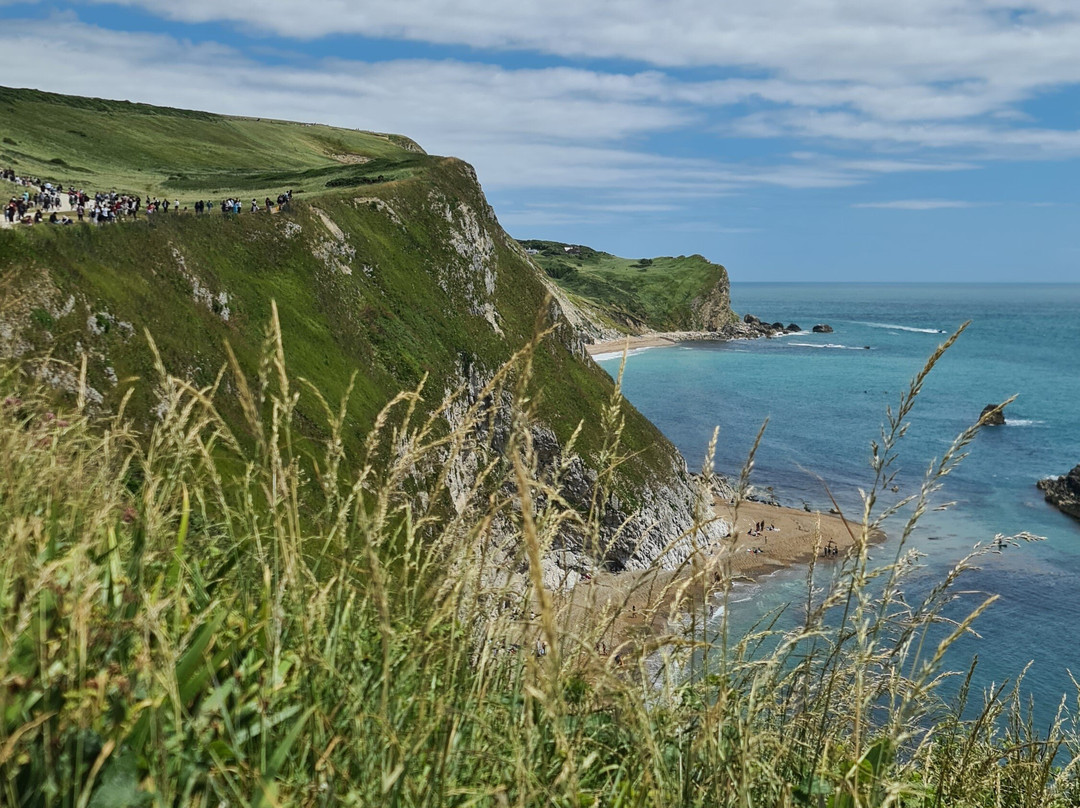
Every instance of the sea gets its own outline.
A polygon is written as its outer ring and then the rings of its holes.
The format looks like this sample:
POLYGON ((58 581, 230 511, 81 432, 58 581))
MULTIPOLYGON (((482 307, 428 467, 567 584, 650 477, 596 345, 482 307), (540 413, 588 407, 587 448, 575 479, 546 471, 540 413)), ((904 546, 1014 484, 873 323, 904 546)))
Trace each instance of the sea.
MULTIPOLYGON (((626 359, 622 393, 678 447, 692 470, 701 468, 714 428, 720 428, 714 469, 736 477, 766 421, 750 483, 771 490, 783 505, 829 510, 833 497, 847 515, 861 516, 860 492, 872 486, 871 447, 913 379, 940 344, 965 323, 970 324, 930 373, 911 413, 895 466, 898 493, 882 492, 885 503, 915 492, 935 459, 940 459, 960 432, 977 421, 984 406, 1017 397, 1005 410, 1006 425, 982 429, 915 529, 908 546, 920 552, 922 567, 910 583, 909 599, 924 593, 977 544, 993 545, 996 537, 1028 532, 1045 540, 1000 547, 980 557, 974 569, 960 580, 957 615, 994 593, 999 598, 974 625, 977 634, 955 644, 945 662, 949 669, 965 671, 975 658, 975 693, 1022 676, 1021 693, 1032 698, 1036 725, 1046 728, 1064 698, 1075 715, 1078 695, 1069 671, 1080 678, 1080 522, 1049 506, 1035 484, 1040 478, 1065 474, 1080 461, 1080 285, 946 285, 733 283, 732 306, 738 313, 800 326, 799 333, 768 339, 691 343, 633 351, 626 359), (830 324, 833 333, 812 333, 818 323, 830 324)), ((805 568, 794 567, 741 590, 728 616, 735 632, 778 610, 794 621, 805 594, 805 568)), ((885 524, 889 538, 872 552, 882 564, 894 558, 903 522, 896 517, 885 524)), ((621 354, 598 358, 613 376, 619 372, 621 354)))

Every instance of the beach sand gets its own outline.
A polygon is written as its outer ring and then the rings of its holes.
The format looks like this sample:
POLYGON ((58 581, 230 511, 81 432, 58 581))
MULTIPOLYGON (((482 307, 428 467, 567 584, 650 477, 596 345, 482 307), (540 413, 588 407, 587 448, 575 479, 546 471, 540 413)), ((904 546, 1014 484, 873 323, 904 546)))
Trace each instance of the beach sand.
MULTIPOLYGON (((862 527, 834 515, 744 501, 736 509, 726 501, 718 500, 713 504, 717 515, 735 525, 734 533, 720 546, 702 552, 680 570, 601 572, 579 583, 569 592, 553 593, 560 636, 590 643, 613 660, 634 646, 647 645, 671 634, 688 611, 699 611, 706 599, 712 612, 722 564, 729 581, 752 581, 780 569, 816 560, 821 564, 837 564, 855 547, 862 527), (765 530, 751 536, 754 524, 764 522, 765 530), (827 556, 822 554, 825 547, 836 548, 827 556)), ((539 635, 539 621, 526 621, 534 630, 522 637, 532 644, 539 635)), ((873 542, 885 537, 876 535, 873 542)))
POLYGON ((724 339, 720 335, 709 332, 655 332, 647 334, 621 337, 617 339, 593 343, 585 346, 588 354, 593 357, 604 355, 621 355, 624 350, 631 351, 646 348, 671 346, 686 341, 695 341, 724 339))

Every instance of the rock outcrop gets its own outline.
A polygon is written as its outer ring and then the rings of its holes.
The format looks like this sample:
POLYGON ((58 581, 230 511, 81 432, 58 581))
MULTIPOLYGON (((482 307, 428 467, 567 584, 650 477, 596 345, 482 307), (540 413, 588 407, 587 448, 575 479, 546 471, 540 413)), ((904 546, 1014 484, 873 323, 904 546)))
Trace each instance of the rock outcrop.
POLYGON ((814 333, 833 333, 834 329, 830 325, 826 324, 817 324, 813 326, 812 331, 814 333))
POLYGON ((1004 425, 1006 422, 1001 405, 989 404, 982 410, 980 417, 980 423, 985 426, 997 426, 1004 425))
MULTIPOLYGON (((45 273, 23 258, 35 250, 0 255, 0 267, 24 304, 0 306, 0 357, 28 363, 36 355, 65 359, 74 368, 87 359, 84 387, 75 372, 43 379, 64 394, 108 413, 132 391, 127 411, 141 428, 161 417, 168 402, 153 385, 134 386, 131 380, 153 375, 154 359, 138 335, 151 328, 166 366, 194 387, 211 387, 227 360, 223 344, 234 346, 242 372, 254 375, 266 335, 262 315, 278 302, 288 356, 324 357, 303 367, 304 375, 331 399, 338 401, 352 372, 364 380, 346 401, 343 454, 360 458, 373 417, 401 390, 412 390, 427 377, 423 408, 436 409, 442 393, 467 392, 441 413, 451 431, 466 425, 466 410, 474 404, 485 417, 468 448, 429 459, 437 464, 416 468, 416 489, 444 472, 449 506, 466 515, 483 470, 511 449, 511 425, 521 423, 515 397, 487 388, 499 370, 540 329, 548 331, 533 366, 533 384, 545 392, 531 403, 528 415, 535 474, 579 514, 589 514, 596 493, 602 500, 599 535, 588 535, 570 519, 541 559, 547 569, 675 567, 695 544, 713 544, 728 532, 700 497, 677 450, 635 409, 622 403, 623 439, 633 456, 610 474, 603 474, 601 425, 613 391, 612 379, 585 355, 584 342, 605 333, 550 284, 521 247, 502 230, 470 167, 459 160, 430 158, 415 178, 369 187, 364 197, 333 191, 276 216, 244 217, 245 238, 224 248, 198 218, 178 218, 173 229, 147 229, 136 243, 128 226, 58 233, 58 253, 45 273), (88 255, 106 282, 99 288, 76 283, 88 255), (692 539, 695 521, 708 523, 692 539)), ((701 327, 731 326, 725 274, 698 304, 701 327)), ((321 439, 319 405, 304 398, 296 406, 297 429, 307 438, 321 439)), ((512 523, 491 529, 492 541, 516 542, 512 523)))
POLYGON ((752 314, 745 314, 742 319, 743 329, 745 336, 756 337, 771 337, 788 333, 793 333, 799 330, 798 326, 794 324, 785 327, 783 323, 778 321, 772 322, 766 322, 752 314))
POLYGON ((1080 520, 1080 463, 1065 476, 1047 478, 1037 482, 1037 487, 1044 492, 1046 500, 1063 512, 1080 520))

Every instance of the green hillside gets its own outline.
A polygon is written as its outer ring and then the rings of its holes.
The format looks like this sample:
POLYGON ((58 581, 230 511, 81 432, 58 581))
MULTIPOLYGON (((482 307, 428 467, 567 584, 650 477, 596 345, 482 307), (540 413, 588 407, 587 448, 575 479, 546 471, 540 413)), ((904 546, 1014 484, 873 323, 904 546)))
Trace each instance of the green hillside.
POLYGON ((731 313, 728 277, 725 267, 710 262, 701 255, 632 259, 622 258, 584 246, 537 240, 523 240, 522 244, 546 273, 581 307, 591 312, 598 321, 623 333, 639 333, 643 331, 719 330, 735 318, 731 313))
MULTIPOLYGON (((427 407, 467 382, 479 387, 540 329, 553 326, 542 280, 517 244, 501 230, 469 166, 457 160, 427 156, 403 138, 284 122, 254 120, 17 90, 0 90, 0 161, 14 159, 17 170, 87 187, 176 192, 181 185, 195 196, 236 191, 262 196, 287 186, 305 192, 285 214, 161 214, 113 226, 35 227, 0 230, 0 280, 5 286, 7 337, 0 337, 0 355, 22 359, 47 355, 76 364, 86 354, 90 400, 111 411, 130 393, 129 412, 149 423, 160 404, 155 361, 143 333, 151 333, 165 367, 204 387, 212 384, 227 361, 227 342, 247 375, 257 372, 272 300, 277 302, 289 366, 331 402, 339 401, 356 374, 343 435, 346 453, 356 454, 377 413, 392 397, 427 380, 427 407), (343 151, 373 158, 370 164, 341 164, 332 158, 343 151)), ((534 359, 536 418, 563 445, 584 424, 576 448, 590 465, 603 447, 598 423, 614 388, 606 372, 581 358, 576 335, 561 324, 534 359)), ((662 488, 680 462, 674 449, 646 419, 624 402, 624 447, 632 456, 613 481, 626 509, 641 504, 643 485, 662 488)), ((314 395, 302 396, 297 409, 302 435, 317 440, 323 405, 314 395)), ((243 421, 239 403, 225 396, 218 406, 232 424, 243 421)), ((71 379, 59 385, 75 400, 71 379)))
MULTIPOLYGON (((156 405, 154 360, 142 332, 150 331, 167 369, 185 372, 195 385, 210 385, 227 359, 227 341, 248 373, 256 372, 272 300, 278 305, 290 365, 332 402, 344 394, 353 373, 359 374, 350 402, 346 449, 357 450, 377 412, 399 391, 417 386, 426 375, 436 403, 443 390, 463 383, 468 367, 493 372, 533 335, 546 293, 510 244, 493 244, 490 260, 497 279, 492 302, 501 334, 472 306, 475 283, 466 260, 450 246, 454 223, 467 227, 483 209, 465 165, 448 159, 409 180, 365 190, 366 199, 334 192, 284 215, 172 216, 102 228, 85 227, 0 230, 0 277, 26 295, 4 319, 17 327, 24 352, 77 360, 81 349, 89 349, 89 384, 111 409, 131 390, 133 412, 150 414, 156 405), (456 208, 457 222, 448 222, 429 204, 434 197, 456 208), (323 216, 346 235, 339 239, 326 227, 323 216), (475 205, 462 213, 464 199, 475 205)), ((600 369, 580 361, 554 337, 537 358, 537 376, 544 381, 538 412, 564 441, 582 421, 594 424, 611 391, 611 379, 600 369)), ((650 423, 627 407, 631 423, 625 440, 654 466, 671 450, 650 423)), ((321 405, 311 397, 300 400, 301 422, 314 423, 321 405)), ((594 430, 585 430, 578 445, 588 454, 597 448, 594 430)))
POLYGON ((303 193, 322 192, 334 187, 354 187, 379 177, 402 178, 422 169, 429 161, 420 148, 406 138, 316 125, 226 116, 123 102, 62 96, 43 92, 0 87, 0 166, 14 168, 21 174, 80 188, 180 199, 182 206, 208 195, 212 198, 235 193, 260 199, 291 189, 303 193))

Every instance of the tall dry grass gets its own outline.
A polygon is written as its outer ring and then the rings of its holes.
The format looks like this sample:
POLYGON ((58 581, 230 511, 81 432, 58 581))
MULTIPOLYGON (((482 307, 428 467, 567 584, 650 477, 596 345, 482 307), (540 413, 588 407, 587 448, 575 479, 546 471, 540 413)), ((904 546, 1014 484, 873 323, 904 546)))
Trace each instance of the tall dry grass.
POLYGON ((14 806, 256 805, 665 806, 1037 806, 1076 804, 1076 727, 1065 709, 1049 732, 1037 733, 1016 688, 972 694, 969 675, 955 700, 941 698, 948 649, 988 604, 953 622, 944 616, 975 550, 922 599, 909 603, 905 588, 919 561, 906 542, 930 496, 963 455, 976 429, 965 431, 905 503, 879 508, 912 406, 939 350, 888 419, 876 448, 857 549, 834 575, 810 567, 798 627, 781 630, 774 621, 739 637, 692 592, 705 581, 726 599, 733 578, 724 558, 690 558, 671 594, 687 626, 648 646, 626 647, 621 667, 597 651, 613 617, 573 623, 544 586, 540 561, 570 528, 593 548, 602 542, 604 487, 621 458, 617 399, 604 419, 608 437, 593 507, 582 513, 560 496, 560 475, 537 462, 529 414, 531 344, 493 376, 485 391, 430 402, 422 389, 398 395, 371 428, 363 457, 344 457, 345 409, 289 375, 275 315, 256 379, 228 367, 211 388, 197 389, 159 367, 162 418, 147 435, 137 435, 124 412, 108 418, 52 410, 51 399, 9 367, 0 382, 0 748, 0 804, 14 806), (297 403, 305 394, 323 402, 326 439, 317 447, 292 430, 297 403), (909 513, 905 529, 885 546, 893 556, 881 563, 869 551, 870 534, 896 509, 909 513), (223 395, 236 396, 246 419, 233 431, 214 407, 223 395), (529 653, 536 638, 549 644, 546 656, 529 653), (514 401, 508 412, 490 402, 514 401))

